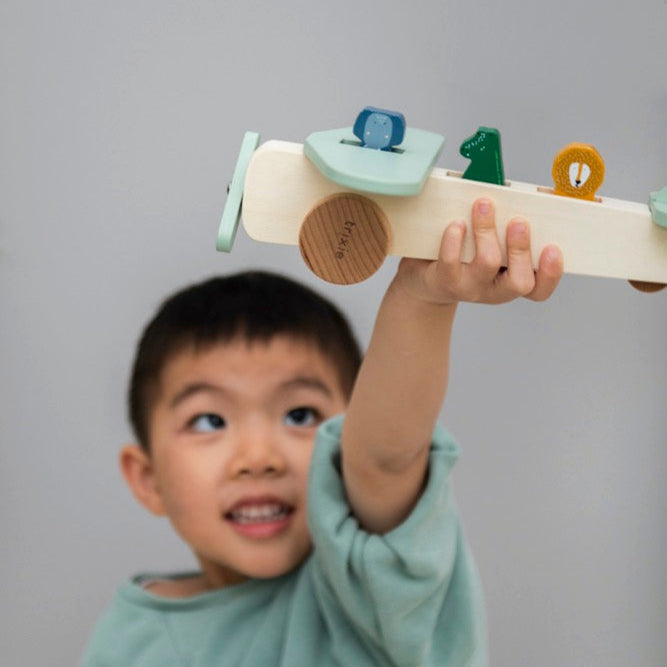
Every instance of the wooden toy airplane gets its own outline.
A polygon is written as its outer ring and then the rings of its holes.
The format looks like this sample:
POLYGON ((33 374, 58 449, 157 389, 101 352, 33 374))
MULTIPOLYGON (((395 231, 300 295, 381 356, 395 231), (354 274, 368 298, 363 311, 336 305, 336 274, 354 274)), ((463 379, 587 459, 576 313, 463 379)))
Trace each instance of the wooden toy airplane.
MULTIPOLYGON (((249 236, 258 241, 298 245, 305 263, 322 279, 336 284, 352 284, 366 279, 379 268, 388 254, 430 259, 437 257, 442 231, 452 220, 470 221, 471 203, 481 195, 495 201, 498 231, 503 247, 506 223, 517 215, 530 221, 536 266, 541 247, 554 242, 562 248, 566 273, 627 279, 644 291, 655 291, 667 284, 667 187, 651 194, 648 205, 594 195, 604 176, 604 163, 595 149, 587 144, 569 144, 556 157, 553 168, 554 188, 505 180, 498 130, 482 127, 461 145, 461 153, 473 161, 464 174, 433 167, 445 143, 442 135, 406 127, 402 114, 367 106, 359 115, 353 127, 312 133, 303 144, 271 140, 259 147, 259 134, 248 131, 244 137, 218 233, 217 250, 231 252, 240 217, 249 236)), ((469 261, 474 253, 472 235, 468 233, 463 261, 469 261)))

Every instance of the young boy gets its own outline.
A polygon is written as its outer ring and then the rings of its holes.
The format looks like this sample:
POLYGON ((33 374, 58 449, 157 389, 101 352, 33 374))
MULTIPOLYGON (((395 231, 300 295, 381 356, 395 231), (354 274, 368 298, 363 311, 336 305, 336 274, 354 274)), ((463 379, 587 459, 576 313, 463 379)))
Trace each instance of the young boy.
POLYGON ((130 390, 130 413, 139 443, 121 450, 121 468, 128 485, 141 504, 158 516, 166 515, 199 560, 200 572, 167 576, 141 576, 121 587, 94 635, 81 664, 86 667, 178 666, 266 666, 483 665, 488 663, 481 591, 451 494, 449 474, 459 451, 436 421, 446 391, 450 335, 458 300, 500 304, 520 296, 542 301, 552 293, 562 273, 562 258, 556 247, 543 249, 537 273, 532 268, 528 225, 517 218, 507 228, 507 268, 503 270, 492 202, 480 199, 473 207, 474 260, 466 265, 459 262, 466 226, 456 222, 446 228, 437 261, 404 259, 381 304, 368 350, 357 375, 359 354, 347 324, 335 308, 309 290, 279 277, 254 272, 210 281, 181 292, 167 301, 147 328, 138 349, 130 390))

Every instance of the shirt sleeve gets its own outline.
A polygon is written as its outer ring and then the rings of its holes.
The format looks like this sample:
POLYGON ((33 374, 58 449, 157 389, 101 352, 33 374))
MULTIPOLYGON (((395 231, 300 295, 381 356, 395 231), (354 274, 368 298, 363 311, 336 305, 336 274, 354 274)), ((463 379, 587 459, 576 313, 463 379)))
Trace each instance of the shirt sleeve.
POLYGON ((347 501, 341 472, 340 436, 343 418, 338 416, 320 426, 311 465, 309 492, 309 522, 314 544, 314 576, 322 604, 339 609, 324 609, 323 613, 336 625, 341 621, 387 658, 387 664, 414 665, 433 664, 486 665, 486 635, 481 586, 465 540, 451 488, 450 472, 459 455, 459 447, 444 428, 436 426, 430 450, 428 476, 422 495, 406 520, 385 535, 371 534, 361 529, 347 501))

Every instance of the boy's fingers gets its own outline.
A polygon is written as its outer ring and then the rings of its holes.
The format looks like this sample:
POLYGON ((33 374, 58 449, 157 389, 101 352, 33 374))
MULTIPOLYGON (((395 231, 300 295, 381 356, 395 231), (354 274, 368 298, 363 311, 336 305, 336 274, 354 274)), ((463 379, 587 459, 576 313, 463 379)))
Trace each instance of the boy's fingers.
POLYGON ((535 301, 542 301, 550 297, 557 286, 563 274, 563 258, 561 250, 556 246, 546 246, 540 257, 538 270, 536 274, 536 280, 534 289, 526 297, 535 301))
POLYGON ((448 280, 458 282, 461 274, 461 260, 463 248, 463 244, 466 232, 466 224, 460 221, 456 221, 447 226, 443 235, 439 254, 441 275, 448 280))
POLYGON ((472 214, 472 227, 475 243, 475 256, 470 266, 472 272, 481 279, 490 280, 494 279, 501 265, 502 255, 495 223, 495 210, 493 202, 485 197, 474 202, 472 214))
POLYGON ((449 224, 443 233, 439 250, 438 261, 431 264, 423 276, 439 299, 446 293, 447 299, 451 299, 456 292, 457 287, 460 283, 462 271, 461 257, 466 228, 465 223, 457 221, 449 224))
POLYGON ((508 225, 506 233, 507 261, 507 271, 502 275, 505 288, 515 295, 523 296, 530 294, 535 286, 535 275, 532 259, 529 224, 524 220, 516 217, 508 225))
POLYGON ((502 303, 521 296, 537 301, 546 300, 555 289, 563 273, 563 258, 559 248, 552 246, 545 247, 541 255, 536 273, 533 266, 529 223, 522 218, 515 218, 508 224, 506 232, 507 269, 501 271, 502 253, 495 224, 495 210, 492 200, 481 198, 474 203, 472 213, 472 231, 475 243, 475 256, 469 264, 461 263, 466 231, 465 223, 457 221, 450 224, 443 233, 438 260, 427 268, 427 282, 438 291, 446 287, 446 292, 458 300, 502 303))

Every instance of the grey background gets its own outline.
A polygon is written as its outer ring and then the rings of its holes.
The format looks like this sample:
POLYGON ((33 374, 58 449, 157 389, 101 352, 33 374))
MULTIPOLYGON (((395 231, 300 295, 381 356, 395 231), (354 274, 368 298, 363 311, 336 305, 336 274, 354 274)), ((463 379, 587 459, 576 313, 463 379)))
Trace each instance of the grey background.
MULTIPOLYGON (((214 252, 214 239, 242 133, 253 128, 265 139, 303 140, 311 131, 349 125, 365 104, 402 110, 410 125, 444 133, 448 139, 440 166, 466 168, 457 146, 481 124, 501 128, 507 178, 548 185, 554 153, 571 141, 594 143, 606 161, 607 175, 599 194, 641 202, 667 182, 665 1, 640 0, 630 3, 507 0, 480 8, 470 1, 299 2, 49 1, 2 0, 0 11, 0 523, 1 536, 0 659, 3 665, 72 665, 117 584, 135 571, 187 568, 193 561, 165 524, 149 516, 133 502, 117 471, 117 448, 130 437, 124 414, 124 393, 130 360, 140 328, 165 294, 193 280, 250 266, 281 270, 320 288, 347 310, 365 344, 378 302, 396 264, 392 259, 369 281, 347 289, 326 285, 307 272, 295 249, 254 243, 241 232, 230 257, 214 252)), ((489 612, 491 651, 494 665, 589 666, 663 665, 667 663, 665 547, 666 466, 665 405, 667 292, 644 296, 621 281, 568 276, 548 304, 521 302, 501 308, 462 306, 454 340, 451 388, 442 417, 465 448, 456 475, 458 497, 485 584, 489 612)))

